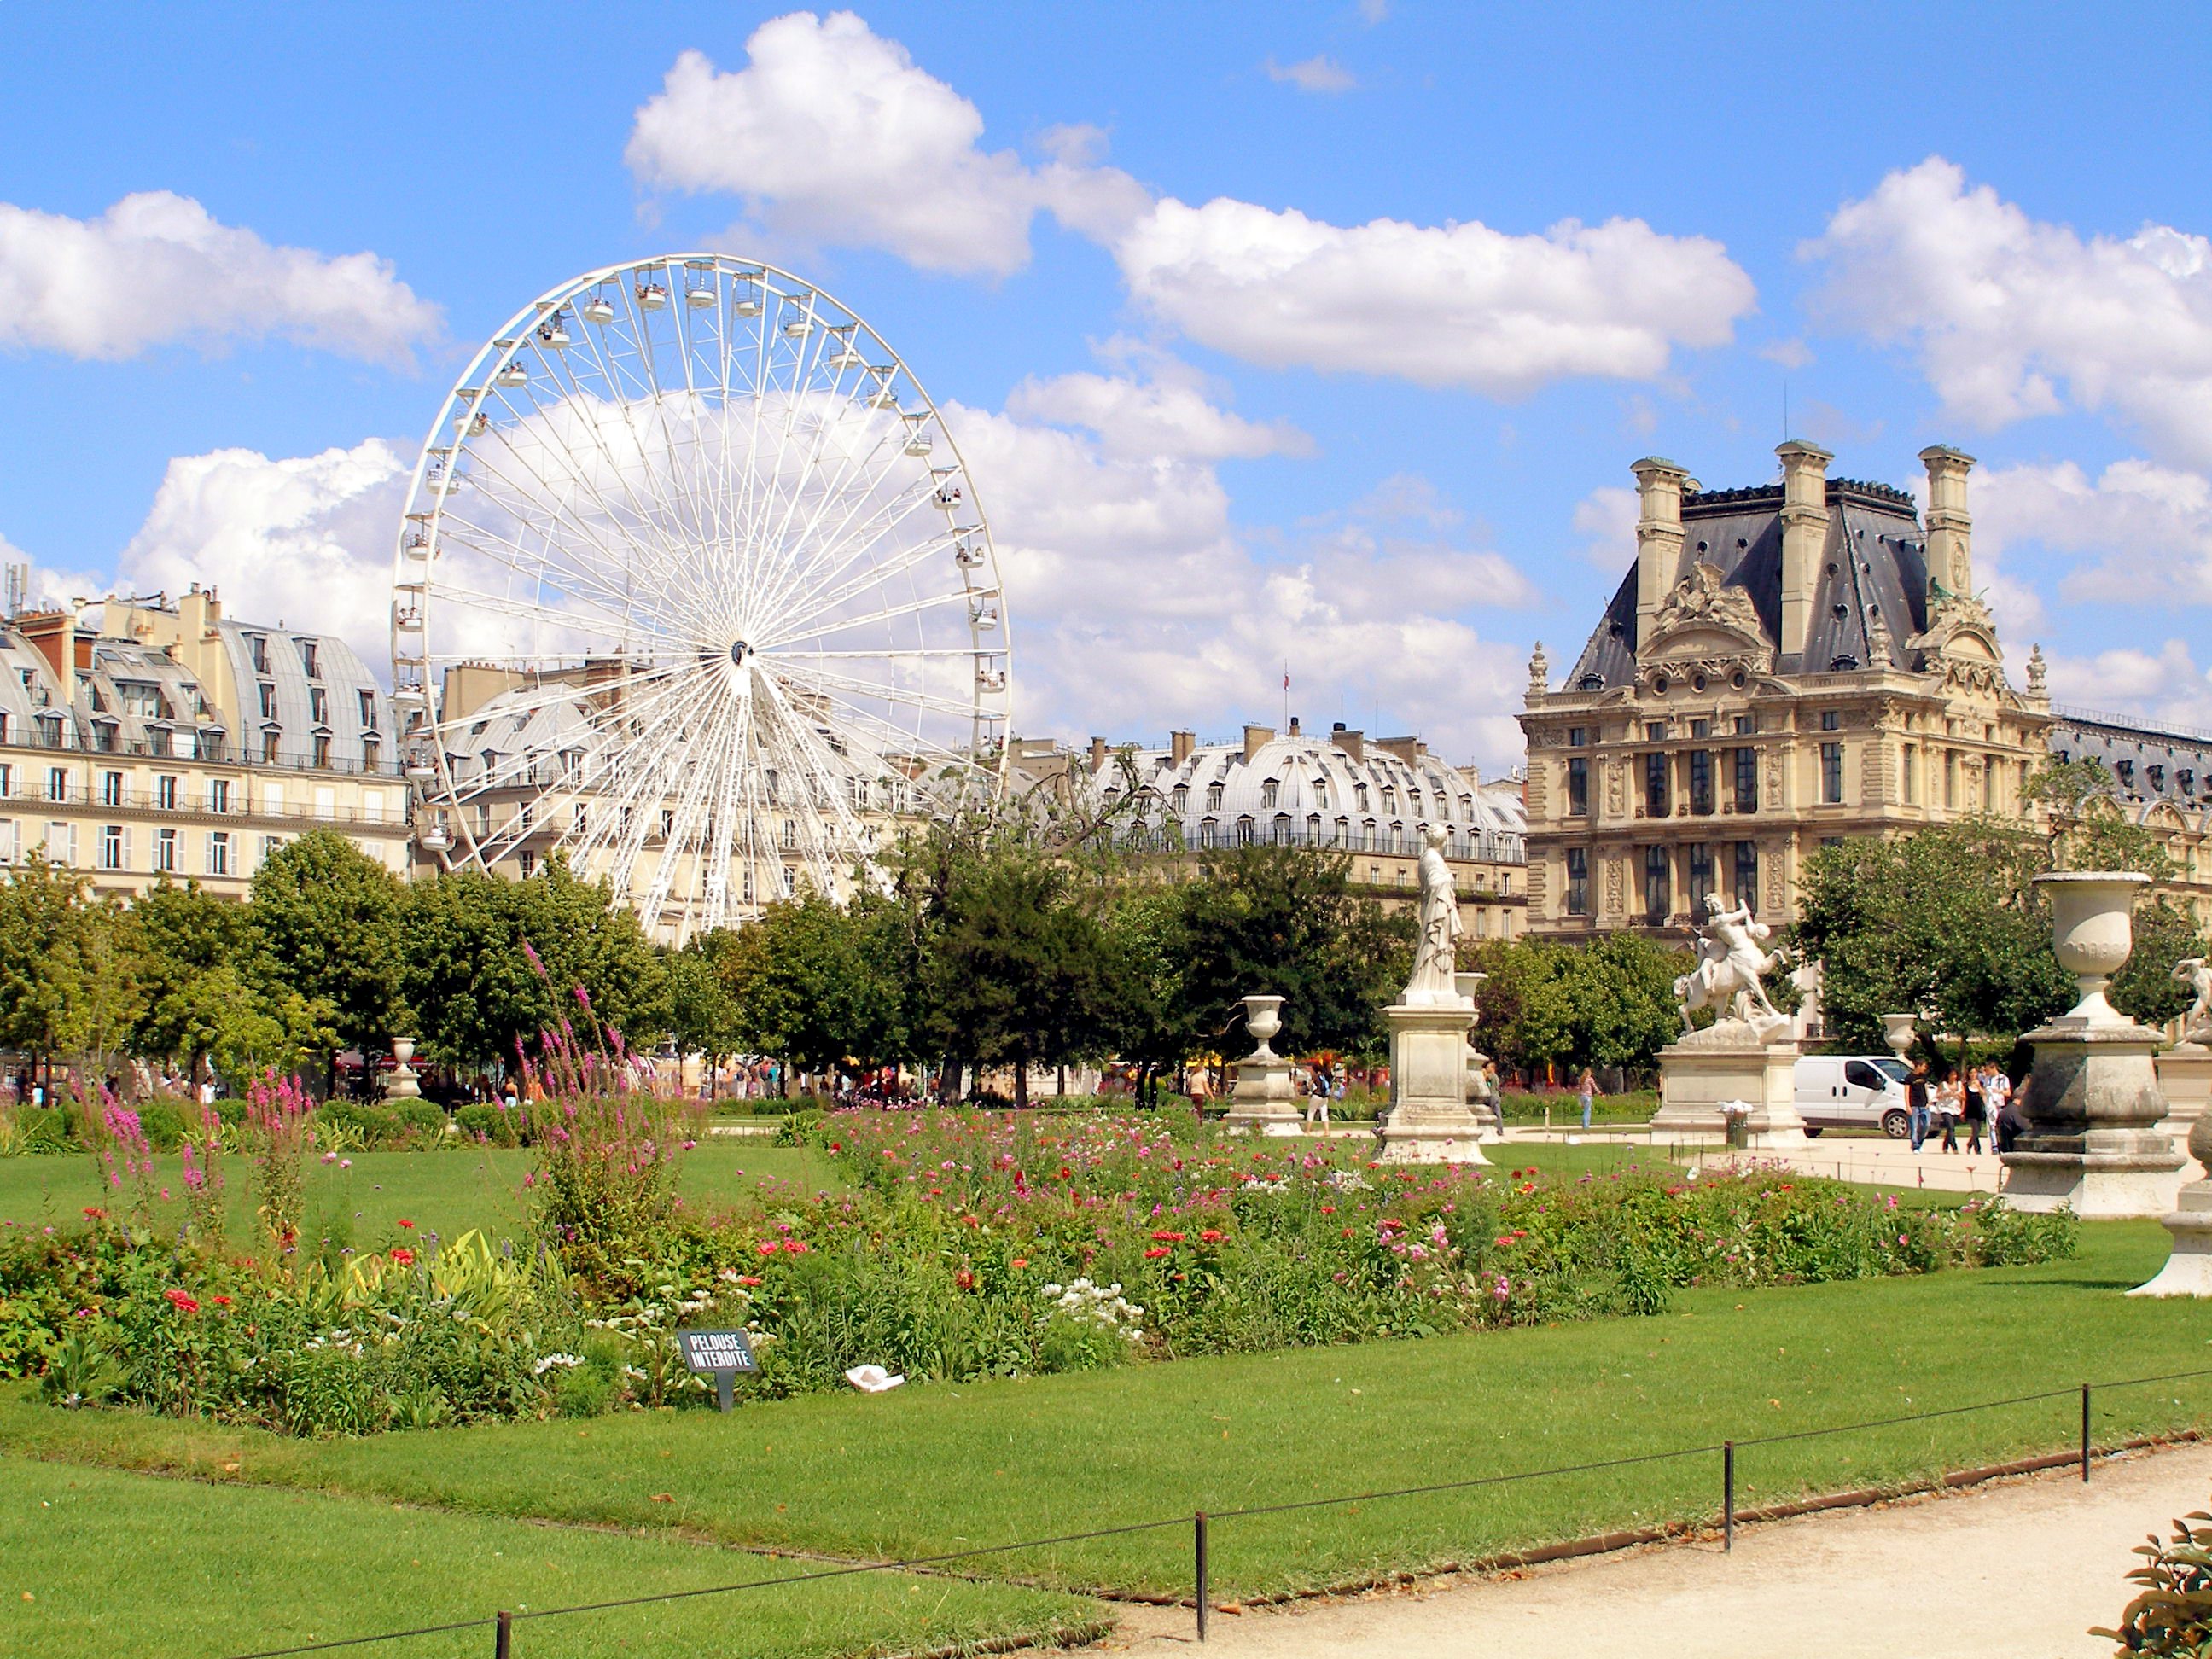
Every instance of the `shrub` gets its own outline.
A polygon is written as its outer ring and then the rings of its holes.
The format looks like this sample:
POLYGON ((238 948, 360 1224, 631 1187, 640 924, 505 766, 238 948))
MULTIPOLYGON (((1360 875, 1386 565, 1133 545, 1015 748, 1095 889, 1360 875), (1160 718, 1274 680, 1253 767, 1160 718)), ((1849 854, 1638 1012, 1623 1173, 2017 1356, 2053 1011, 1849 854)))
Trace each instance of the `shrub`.
POLYGON ((2129 1581, 2144 1587, 2126 1608, 2118 1628, 2094 1628, 2088 1633, 2118 1642, 2121 1652, 2177 1659, 2197 1659, 2212 1650, 2212 1515, 2199 1512, 2174 1520, 2172 1539, 2161 1544, 2155 1535, 2133 1553, 2146 1559, 2146 1565, 2128 1573, 2129 1581))
POLYGON ((464 1138, 471 1142, 484 1143, 511 1148, 522 1144, 523 1115, 500 1103, 465 1103, 453 1115, 464 1138))

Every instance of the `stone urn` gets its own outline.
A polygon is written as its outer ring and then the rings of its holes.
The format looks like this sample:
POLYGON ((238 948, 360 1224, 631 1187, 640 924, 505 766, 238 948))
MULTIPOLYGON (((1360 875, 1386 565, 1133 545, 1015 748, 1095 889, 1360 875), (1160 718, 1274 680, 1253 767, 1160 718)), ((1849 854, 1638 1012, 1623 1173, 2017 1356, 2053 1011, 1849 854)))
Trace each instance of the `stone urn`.
POLYGON ((2125 963, 2132 951, 2132 908, 2137 890, 2148 884, 2148 877, 2135 872, 2068 872, 2039 875, 2034 881, 2049 896, 2052 905, 2055 952, 2062 967, 2075 976, 2081 998, 2064 1018, 2093 1024, 2122 1023, 2124 1018, 2112 1009, 2104 994, 2111 977, 2125 963))
POLYGON ((421 1096, 418 1074, 411 1068, 410 1061, 416 1045, 412 1037, 395 1037, 392 1042, 393 1070, 384 1077, 381 1091, 387 1100, 416 1099, 421 1096))
POLYGON ((1455 972, 1453 978, 1455 993, 1471 1007, 1475 1006, 1475 998, 1480 986, 1489 976, 1486 973, 1477 971, 1455 972))
POLYGON ((1272 1038, 1281 1030, 1280 1009, 1285 999, 1278 995, 1250 995, 1241 999, 1246 1011, 1245 1022, 1249 1034, 1255 1040, 1256 1046, 1249 1059, 1271 1062, 1278 1058, 1270 1047, 1272 1038))
POLYGON ((1883 1040, 1899 1059, 1902 1060, 1914 1042, 1917 1017, 1911 1013, 1886 1013, 1880 1016, 1883 1029, 1883 1040))

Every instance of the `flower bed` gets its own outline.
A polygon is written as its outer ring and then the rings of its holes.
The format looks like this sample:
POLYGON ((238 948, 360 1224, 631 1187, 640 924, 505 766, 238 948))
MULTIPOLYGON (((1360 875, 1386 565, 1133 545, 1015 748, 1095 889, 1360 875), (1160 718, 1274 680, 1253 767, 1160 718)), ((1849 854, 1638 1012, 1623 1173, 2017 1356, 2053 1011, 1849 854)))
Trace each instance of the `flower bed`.
POLYGON ((1664 1168, 1568 1177, 1517 1169, 1376 1167, 1358 1143, 1234 1139, 1175 1114, 1049 1118, 1005 1114, 846 1110, 794 1126, 852 1175, 854 1191, 767 1197, 760 1206, 709 1216, 675 1200, 669 1173, 681 1130, 648 1103, 570 1099, 541 1109, 540 1163, 530 1182, 544 1246, 506 1255, 472 1235, 445 1246, 406 1232, 362 1254, 307 1260, 264 1237, 258 1257, 205 1247, 164 1216, 88 1216, 82 1229, 0 1231, 0 1374, 44 1375, 50 1398, 126 1403, 315 1434, 706 1401, 710 1391, 684 1370, 672 1334, 683 1324, 746 1326, 761 1361, 738 1391, 760 1398, 836 1389, 848 1368, 872 1363, 920 1381, 1075 1370, 1186 1356, 1340 1343, 1661 1310, 1677 1286, 1804 1283, 2047 1260, 2072 1254, 2075 1224, 1978 1200, 1957 1209, 1911 1208, 1867 1190, 1775 1170, 1692 1181, 1664 1168))

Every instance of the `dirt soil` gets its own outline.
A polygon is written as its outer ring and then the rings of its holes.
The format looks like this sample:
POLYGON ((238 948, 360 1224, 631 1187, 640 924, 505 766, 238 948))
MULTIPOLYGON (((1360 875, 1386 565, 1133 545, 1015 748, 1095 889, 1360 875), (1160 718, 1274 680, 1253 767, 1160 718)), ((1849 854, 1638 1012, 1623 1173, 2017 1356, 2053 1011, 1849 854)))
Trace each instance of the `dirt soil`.
MULTIPOLYGON (((1768 1659, 1783 1654, 1850 1656, 1854 1659, 2106 1659, 2114 1644, 2086 1633, 2092 1625, 2114 1625, 2134 1590, 2123 1576, 2139 1562, 2130 1552, 2177 1516, 2212 1506, 2212 1446, 2200 1444, 2116 1457, 2097 1464, 2087 1486, 2072 1470, 2014 1479, 1962 1492, 1738 1528, 1733 1554, 1715 1540, 1656 1547, 1487 1578, 1440 1580, 1395 1592, 1213 1615, 1206 1653, 1224 1659, 1393 1659, 1401 1656, 1638 1655, 1638 1659, 1768 1659)), ((1106 1646, 1152 1656, 1196 1651, 1190 1610, 1126 1609, 1122 1629, 1106 1646)))

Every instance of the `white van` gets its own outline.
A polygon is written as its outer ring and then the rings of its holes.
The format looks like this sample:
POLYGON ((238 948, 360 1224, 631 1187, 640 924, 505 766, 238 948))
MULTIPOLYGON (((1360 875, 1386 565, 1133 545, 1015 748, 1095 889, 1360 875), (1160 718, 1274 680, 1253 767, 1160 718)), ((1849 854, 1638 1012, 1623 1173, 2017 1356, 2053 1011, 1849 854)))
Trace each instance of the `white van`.
POLYGON ((1905 1139, 1910 1129, 1905 1086, 1910 1069, 1897 1057, 1887 1055, 1808 1055, 1795 1061, 1795 1103, 1812 1136, 1826 1128, 1879 1128, 1891 1139, 1905 1139))

